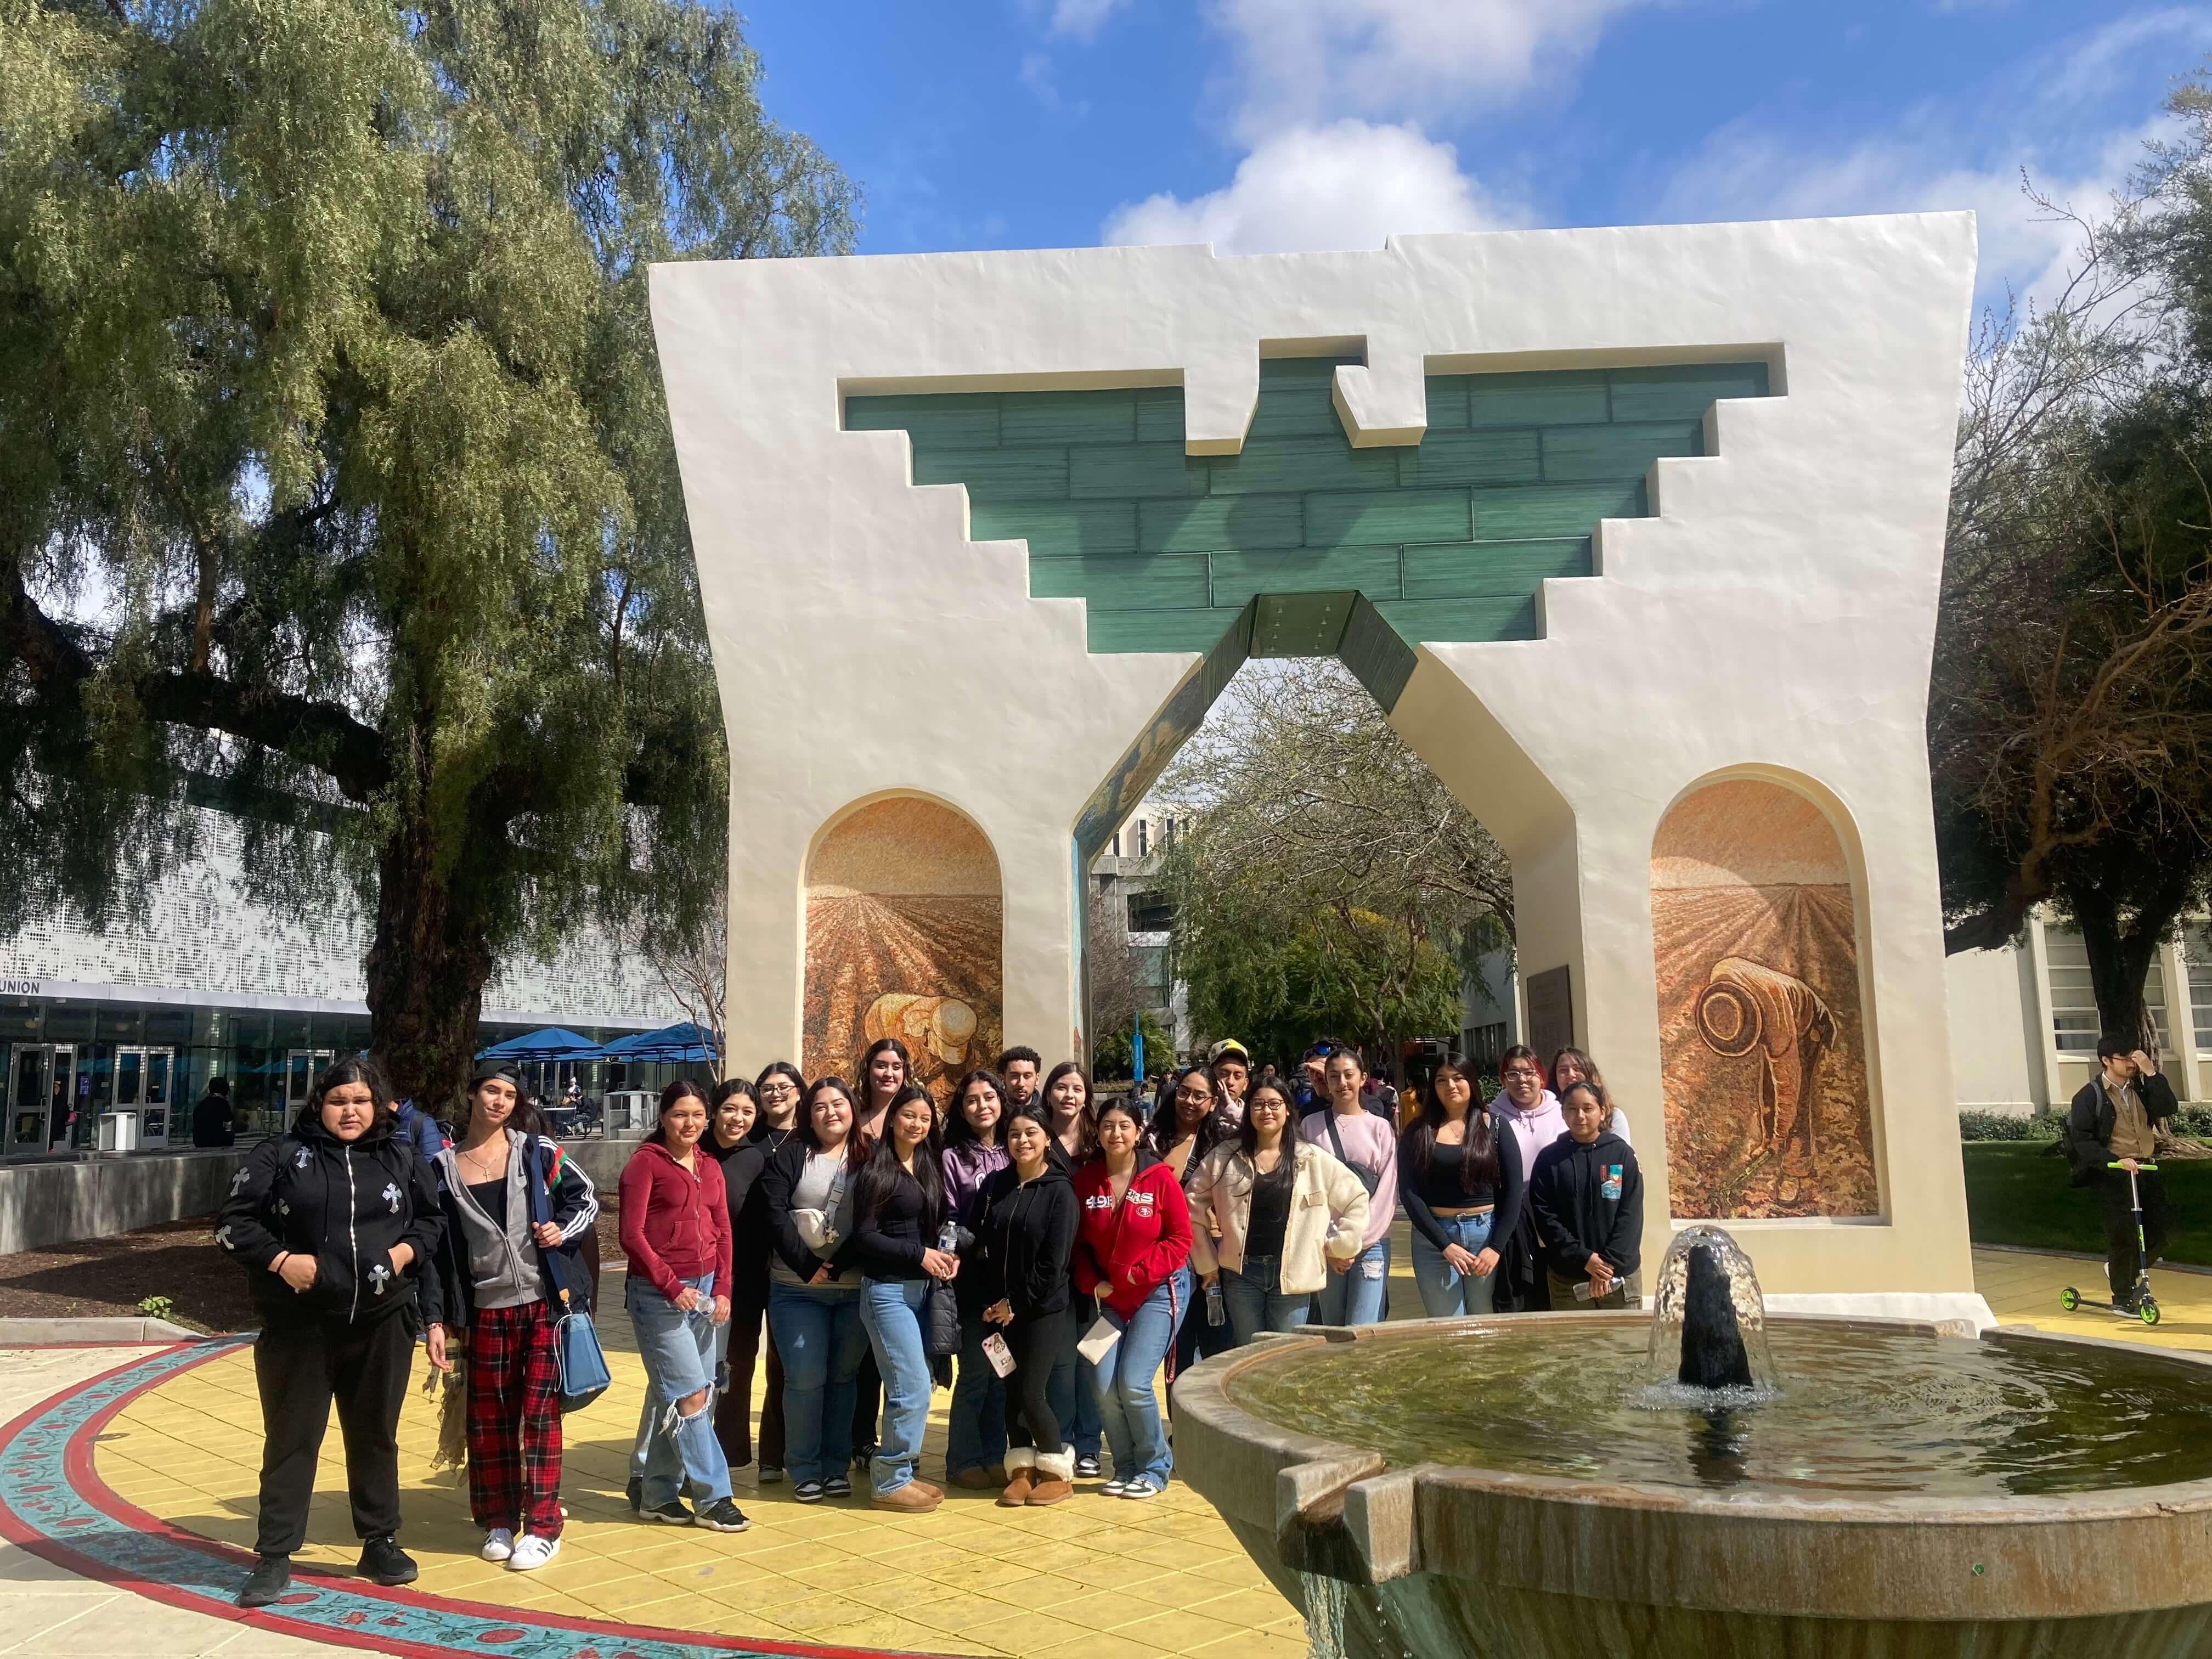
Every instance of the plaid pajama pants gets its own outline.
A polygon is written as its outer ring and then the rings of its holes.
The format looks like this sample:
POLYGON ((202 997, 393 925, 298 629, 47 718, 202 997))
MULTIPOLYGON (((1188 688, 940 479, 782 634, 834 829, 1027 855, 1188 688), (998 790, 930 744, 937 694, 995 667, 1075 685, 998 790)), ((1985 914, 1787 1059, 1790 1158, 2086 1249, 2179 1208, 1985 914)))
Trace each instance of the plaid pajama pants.
POLYGON ((562 1528, 559 1495, 562 1445, 559 1375, 555 1341, 555 1322, 548 1304, 538 1302, 507 1308, 474 1310, 469 1336, 467 1400, 468 1462, 471 1511, 477 1526, 557 1539, 562 1528))

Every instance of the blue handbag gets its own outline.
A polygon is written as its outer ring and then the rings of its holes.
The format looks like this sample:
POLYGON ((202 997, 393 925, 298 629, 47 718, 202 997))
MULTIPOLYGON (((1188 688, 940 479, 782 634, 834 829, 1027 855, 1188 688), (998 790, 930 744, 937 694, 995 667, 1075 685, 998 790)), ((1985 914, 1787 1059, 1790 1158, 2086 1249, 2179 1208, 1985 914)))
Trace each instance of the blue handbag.
MULTIPOLYGON (((555 1342, 563 1413, 572 1413, 587 1406, 611 1386, 611 1377, 587 1307, 580 1299, 572 1297, 562 1251, 540 1248, 541 1262, 549 1284, 556 1294, 563 1311, 556 1321, 555 1342)), ((550 1222, 547 1189, 550 1177, 550 1164, 540 1178, 534 1162, 530 1186, 533 1223, 550 1222)))

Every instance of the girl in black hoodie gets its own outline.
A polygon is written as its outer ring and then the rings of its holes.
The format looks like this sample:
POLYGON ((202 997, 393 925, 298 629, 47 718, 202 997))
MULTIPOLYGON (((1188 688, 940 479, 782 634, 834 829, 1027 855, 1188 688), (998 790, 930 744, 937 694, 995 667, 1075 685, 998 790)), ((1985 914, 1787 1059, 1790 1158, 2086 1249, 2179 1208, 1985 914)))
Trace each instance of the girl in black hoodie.
POLYGON ((323 1073, 289 1133, 260 1142, 234 1179, 215 1238, 250 1271, 251 1291, 264 1320, 253 1352, 264 1428, 257 1546, 259 1560, 237 1598, 242 1607, 271 1605, 290 1585, 289 1559, 304 1540, 317 1461, 334 1396, 344 1441, 353 1522, 364 1547, 358 1571, 380 1585, 411 1583, 418 1569, 395 1543, 400 1516, 396 1431, 415 1347, 416 1280, 429 1270, 443 1231, 441 1201, 430 1170, 410 1142, 395 1135, 393 1093, 380 1069, 363 1055, 347 1055, 323 1073))
POLYGON ((1073 1452, 1066 1446, 1048 1399, 1051 1374, 1073 1321, 1071 1261, 1079 1221, 1078 1204, 1070 1179, 1049 1156, 1053 1133, 1039 1110, 1025 1106, 1012 1111, 1001 1132, 1012 1164, 987 1177, 978 1194, 976 1213, 983 1319, 1002 1328, 1016 1365, 1005 1394, 1010 1482, 998 1501, 1003 1506, 1043 1505, 1059 1502, 1073 1492, 1073 1452))

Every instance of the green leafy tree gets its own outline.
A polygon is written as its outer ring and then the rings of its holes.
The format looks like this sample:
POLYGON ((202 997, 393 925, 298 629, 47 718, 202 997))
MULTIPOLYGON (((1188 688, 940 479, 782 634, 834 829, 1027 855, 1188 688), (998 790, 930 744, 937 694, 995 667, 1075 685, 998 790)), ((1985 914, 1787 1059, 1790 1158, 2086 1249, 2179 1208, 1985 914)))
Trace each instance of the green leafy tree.
POLYGON ((248 872, 264 897, 308 906, 355 883, 376 918, 365 969, 376 1045, 406 1093, 457 1101, 487 980, 502 957, 588 927, 697 934, 722 877, 726 762, 647 313, 652 261, 843 252, 854 239, 854 191, 811 143, 768 122, 756 96, 759 67, 733 15, 678 0, 0 0, 0 927, 66 901, 99 926, 191 841, 185 802, 213 790, 274 806, 251 821, 248 872))
POLYGON ((2169 100, 2185 137, 2154 152, 2131 191, 2100 220, 2080 219, 2084 254, 2070 282, 2039 314, 1985 326, 1971 365, 1957 455, 1929 718, 1930 756, 1949 950, 1988 948, 2014 939, 2036 905, 2048 905, 2081 927, 2100 1017, 2108 1029, 2150 1036, 2142 992, 2151 957, 2212 883, 2212 95, 2198 82, 2169 100))

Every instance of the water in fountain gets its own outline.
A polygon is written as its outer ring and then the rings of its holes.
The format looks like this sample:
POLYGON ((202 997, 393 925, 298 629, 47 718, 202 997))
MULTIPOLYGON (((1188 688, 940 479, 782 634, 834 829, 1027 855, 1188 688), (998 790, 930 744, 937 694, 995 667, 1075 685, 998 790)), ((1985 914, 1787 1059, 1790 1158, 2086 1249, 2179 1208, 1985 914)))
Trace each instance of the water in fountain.
POLYGON ((1767 1335, 1764 1301, 1751 1261, 1723 1229, 1701 1224, 1684 1229, 1671 1243, 1654 1276, 1645 1373, 1654 1387, 1653 1404, 1739 1408, 1773 1395, 1776 1370, 1767 1335))

